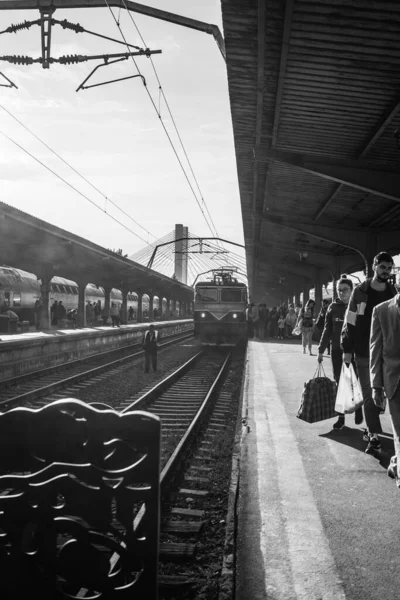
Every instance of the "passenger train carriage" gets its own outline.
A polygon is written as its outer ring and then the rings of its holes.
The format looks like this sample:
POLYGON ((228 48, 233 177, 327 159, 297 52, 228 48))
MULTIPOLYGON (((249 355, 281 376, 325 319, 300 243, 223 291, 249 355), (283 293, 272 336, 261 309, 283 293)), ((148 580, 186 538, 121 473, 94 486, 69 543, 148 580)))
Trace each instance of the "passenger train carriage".
POLYGON ((246 340, 246 325, 245 312, 247 304, 247 286, 243 283, 238 282, 233 276, 233 271, 227 270, 214 270, 212 281, 202 281, 197 283, 195 287, 194 316, 194 326, 195 336, 199 338, 203 345, 235 345, 246 340))
MULTIPOLYGON (((19 316, 20 320, 28 320, 34 324, 34 310, 35 301, 41 297, 40 283, 34 274, 7 266, 0 266, 0 309, 7 305, 19 316)), ((55 276, 51 279, 50 290, 50 305, 55 301, 62 301, 66 310, 78 308, 78 287, 75 282, 64 278, 55 276)), ((104 289, 88 283, 85 293, 85 303, 89 301, 95 303, 100 300, 102 309, 104 305, 104 289)), ((137 310, 137 295, 129 292, 127 304, 128 308, 132 305, 135 315, 137 310)), ((111 301, 116 302, 119 307, 122 303, 122 293, 114 288, 111 292, 111 301)), ((148 310, 148 303, 143 302, 143 311, 148 310)))

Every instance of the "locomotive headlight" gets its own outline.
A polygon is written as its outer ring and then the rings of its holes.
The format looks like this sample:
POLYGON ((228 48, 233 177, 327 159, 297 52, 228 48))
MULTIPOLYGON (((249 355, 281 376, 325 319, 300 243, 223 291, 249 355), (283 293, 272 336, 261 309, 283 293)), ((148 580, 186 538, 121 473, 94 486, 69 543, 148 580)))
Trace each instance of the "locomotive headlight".
POLYGON ((237 314, 235 313, 232 315, 235 320, 237 318, 237 314))
POLYGON ((201 318, 205 318, 206 316, 207 315, 203 312, 202 314, 201 312, 201 318))

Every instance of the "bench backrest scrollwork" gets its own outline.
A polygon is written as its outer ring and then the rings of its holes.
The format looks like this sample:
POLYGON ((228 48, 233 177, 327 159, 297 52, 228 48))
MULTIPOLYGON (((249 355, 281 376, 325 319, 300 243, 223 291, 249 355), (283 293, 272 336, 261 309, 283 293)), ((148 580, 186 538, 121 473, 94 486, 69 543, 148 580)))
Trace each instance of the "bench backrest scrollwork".
POLYGON ((159 531, 160 420, 154 415, 140 411, 120 414, 112 410, 99 410, 78 400, 66 399, 51 404, 39 410, 19 408, 0 415, 0 598, 4 600, 35 597, 45 600, 61 600, 81 597, 114 600, 155 599, 157 595, 157 574, 159 531), (144 503, 145 509, 139 532, 134 530, 134 516, 144 503))

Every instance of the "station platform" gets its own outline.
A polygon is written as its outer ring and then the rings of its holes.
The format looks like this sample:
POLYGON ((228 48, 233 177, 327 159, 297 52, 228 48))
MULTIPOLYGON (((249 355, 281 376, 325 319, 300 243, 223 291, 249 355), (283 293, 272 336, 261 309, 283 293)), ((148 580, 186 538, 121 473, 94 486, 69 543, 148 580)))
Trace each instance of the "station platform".
MULTIPOLYGON (((267 341, 250 340, 248 346, 243 395, 243 413, 244 423, 241 450, 237 522, 236 600, 393 600, 399 596, 400 582, 399 556, 400 552, 400 492, 386 471, 390 456, 394 454, 391 424, 387 411, 382 417, 382 452, 375 456, 365 454, 366 443, 362 439, 363 425, 355 427, 353 415, 346 415, 346 427, 339 431, 331 430, 335 419, 309 424, 296 417, 304 382, 313 377, 317 364, 316 345, 313 356, 303 354, 299 340, 267 341)), ((327 376, 333 379, 330 358, 325 355, 323 364, 327 376)))
POLYGON ((36 330, 23 333, 9 334, 0 334, 0 383, 17 376, 29 373, 33 371, 65 363, 72 360, 95 356, 99 353, 121 348, 136 343, 140 343, 144 332, 151 324, 155 325, 162 338, 193 330, 193 319, 182 319, 178 320, 135 323, 113 327, 108 325, 73 329, 56 329, 41 331, 36 330))

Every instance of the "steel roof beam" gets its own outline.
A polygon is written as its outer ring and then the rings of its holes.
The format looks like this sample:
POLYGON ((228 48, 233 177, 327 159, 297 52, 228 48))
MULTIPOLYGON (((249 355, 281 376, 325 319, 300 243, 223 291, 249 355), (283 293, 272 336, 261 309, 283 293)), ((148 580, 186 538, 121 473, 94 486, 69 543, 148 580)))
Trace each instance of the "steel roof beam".
POLYGON ((286 0, 285 16, 283 33, 282 38, 280 63, 278 81, 275 102, 275 109, 273 127, 271 144, 271 148, 275 148, 278 132, 280 119, 281 105, 283 94, 289 50, 293 11, 293 0, 286 0))
MULTIPOLYGON (((367 143, 359 153, 356 158, 359 159, 363 159, 381 135, 388 125, 398 113, 400 109, 400 102, 398 99, 395 104, 391 108, 383 117, 380 122, 373 135, 369 139, 367 143)), ((328 207, 334 200, 342 189, 344 184, 340 183, 336 188, 328 199, 324 201, 313 216, 313 221, 318 220, 323 214, 328 207)))
MULTIPOLYGON (((297 246, 295 241, 293 244, 284 245, 272 243, 257 243, 258 247, 262 250, 272 251, 272 252, 276 250, 286 252, 291 252, 295 253, 297 246)), ((309 254, 314 254, 334 257, 335 256, 334 252, 327 249, 323 250, 315 246, 308 246, 304 248, 309 254)))
MULTIPOLYGON (((226 60, 225 41, 217 25, 207 23, 162 10, 137 3, 130 0, 108 0, 109 6, 122 8, 126 8, 130 11, 186 27, 212 35, 225 61, 226 60)), ((105 8, 106 4, 100 0, 0 0, 0 10, 8 10, 53 9, 100 8, 105 8)))
POLYGON ((367 267, 367 260, 366 256, 367 252, 370 234, 368 231, 364 232, 356 231, 351 232, 348 230, 333 229, 329 226, 322 226, 313 224, 281 222, 277 222, 270 218, 264 217, 270 223, 295 232, 307 234, 311 237, 333 244, 337 244, 350 249, 359 254, 367 267))
POLYGON ((381 196, 388 199, 400 203, 400 174, 392 170, 386 170, 377 168, 376 164, 353 160, 346 161, 332 158, 328 156, 314 155, 308 155, 300 153, 294 153, 271 150, 264 151, 265 160, 269 161, 274 161, 286 164, 328 180, 338 182, 363 191, 381 196))
MULTIPOLYGON (((256 124, 255 135, 254 154, 257 155, 261 142, 262 134, 264 99, 265 63, 266 25, 266 6, 264 0, 258 0, 258 35, 257 39, 258 43, 257 50, 257 84, 256 107, 256 124)), ((257 224, 256 220, 257 206, 258 173, 259 165, 254 161, 253 168, 252 205, 252 239, 253 247, 252 251, 253 257, 253 265, 252 278, 248 281, 251 288, 252 286, 252 280, 255 276, 255 262, 257 251, 255 247, 257 239, 257 224)))

